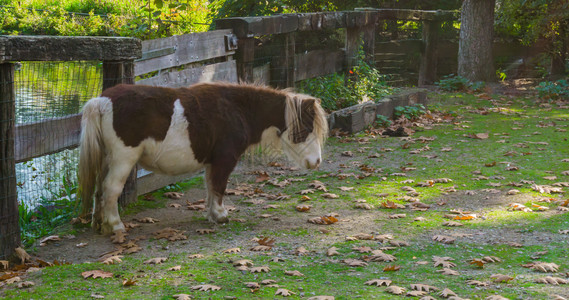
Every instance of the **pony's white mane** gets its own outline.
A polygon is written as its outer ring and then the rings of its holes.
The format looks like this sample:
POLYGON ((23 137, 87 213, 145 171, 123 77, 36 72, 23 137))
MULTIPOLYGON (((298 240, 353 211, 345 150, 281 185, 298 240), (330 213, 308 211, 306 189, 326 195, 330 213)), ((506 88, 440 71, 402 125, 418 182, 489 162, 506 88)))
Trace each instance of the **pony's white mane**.
POLYGON ((315 101, 314 109, 315 113, 312 133, 315 135, 319 144, 322 146, 328 135, 328 123, 326 118, 326 114, 319 104, 320 104, 320 100, 309 95, 287 92, 285 116, 285 121, 288 127, 292 130, 300 125, 302 120, 301 117, 302 102, 305 100, 312 99, 315 101))

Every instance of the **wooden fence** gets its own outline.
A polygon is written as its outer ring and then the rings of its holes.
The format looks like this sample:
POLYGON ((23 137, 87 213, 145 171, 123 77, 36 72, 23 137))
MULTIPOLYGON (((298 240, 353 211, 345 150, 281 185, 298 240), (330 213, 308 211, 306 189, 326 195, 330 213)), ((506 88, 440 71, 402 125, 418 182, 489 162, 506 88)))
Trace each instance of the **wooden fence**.
MULTIPOLYGON (((411 20, 423 22, 423 42, 418 84, 431 83, 436 76, 437 34, 441 22, 455 18, 454 14, 449 12, 378 9, 363 9, 355 11, 280 15, 268 17, 229 18, 215 21, 218 30, 146 41, 131 38, 95 37, 0 36, 0 154, 0 258, 12 252, 13 246, 19 244, 18 205, 16 186, 15 163, 77 147, 80 136, 80 114, 15 125, 14 64, 21 61, 102 61, 103 89, 122 83, 178 87, 202 81, 256 82, 267 83, 279 87, 292 87, 297 81, 337 72, 350 70, 356 63, 358 52, 362 47, 366 60, 373 63, 376 57, 375 47, 376 25, 380 20, 411 20), (341 47, 334 49, 319 49, 297 54, 295 39, 298 32, 331 30, 345 30, 345 41, 341 47), (269 35, 275 43, 279 43, 266 65, 256 67, 254 61, 262 53, 262 47, 256 44, 258 37, 269 35)), ((119 201, 124 204, 135 200, 137 196, 181 180, 188 176, 167 177, 149 173, 143 170, 133 170, 119 201)))

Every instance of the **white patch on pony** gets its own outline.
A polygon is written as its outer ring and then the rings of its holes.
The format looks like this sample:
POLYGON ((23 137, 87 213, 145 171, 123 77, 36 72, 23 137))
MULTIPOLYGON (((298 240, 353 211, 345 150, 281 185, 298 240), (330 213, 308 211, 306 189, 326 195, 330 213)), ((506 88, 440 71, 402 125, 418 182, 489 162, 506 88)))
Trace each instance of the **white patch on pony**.
POLYGON ((197 161, 191 147, 191 142, 189 138, 188 123, 184 115, 184 109, 179 99, 174 102, 174 111, 171 120, 171 124, 163 141, 157 141, 152 138, 145 139, 141 144, 144 150, 141 158, 139 162, 145 169, 169 175, 177 175, 192 172, 197 172, 205 166, 197 161))

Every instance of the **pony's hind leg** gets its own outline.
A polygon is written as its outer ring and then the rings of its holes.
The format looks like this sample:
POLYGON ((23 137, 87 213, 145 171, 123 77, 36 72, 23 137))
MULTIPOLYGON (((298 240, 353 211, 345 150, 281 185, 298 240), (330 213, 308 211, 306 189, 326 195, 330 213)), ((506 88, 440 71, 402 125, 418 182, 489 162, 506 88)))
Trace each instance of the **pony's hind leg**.
MULTIPOLYGON (((102 183, 102 194, 99 211, 101 216, 100 220, 100 224, 95 224, 94 228, 101 232, 103 234, 109 234, 118 230, 124 230, 125 228, 120 218, 118 210, 118 199, 129 175, 137 160, 127 159, 126 160, 122 154, 120 159, 111 159, 108 167, 108 171, 102 183)), ((95 222, 95 217, 92 222, 95 222)))
POLYGON ((236 163, 222 164, 214 164, 206 167, 207 202, 208 212, 208 221, 216 223, 225 223, 229 221, 228 217, 228 213, 223 203, 223 197, 227 185, 227 181, 232 170, 236 163))

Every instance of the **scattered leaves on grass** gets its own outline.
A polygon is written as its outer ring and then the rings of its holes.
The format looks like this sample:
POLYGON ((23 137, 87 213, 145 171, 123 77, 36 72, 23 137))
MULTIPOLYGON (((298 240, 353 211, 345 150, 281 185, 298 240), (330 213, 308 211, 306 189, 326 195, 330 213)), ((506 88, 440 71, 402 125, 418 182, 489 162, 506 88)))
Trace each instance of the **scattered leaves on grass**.
POLYGON ((181 270, 181 265, 176 265, 178 266, 173 266, 173 267, 166 269, 169 271, 177 271, 181 270))
POLYGON ((126 240, 126 232, 123 230, 116 230, 118 231, 114 231, 110 238, 112 243, 119 244, 121 244, 125 242, 126 240))
POLYGON ((204 255, 202 254, 192 254, 188 255, 188 258, 191 259, 199 259, 204 258, 204 255))
POLYGON ((240 248, 231 248, 229 249, 223 250, 222 253, 226 254, 237 253, 241 252, 240 248))
POLYGON ((447 288, 446 288, 437 294, 440 296, 444 298, 455 297, 457 296, 456 293, 451 290, 447 288))
POLYGON ((112 278, 113 276, 113 274, 112 273, 101 270, 93 270, 89 271, 85 271, 80 274, 86 279, 91 277, 92 278, 112 278))
POLYGON ((176 294, 172 296, 174 299, 179 300, 191 300, 191 296, 187 294, 176 294))
POLYGON ((400 209, 405 208, 405 206, 398 203, 393 202, 393 201, 388 200, 386 201, 381 203, 381 205, 383 208, 392 209, 400 209))
POLYGON ((433 241, 440 242, 444 244, 452 244, 456 241, 455 240, 454 238, 442 235, 436 235, 432 237, 432 239, 433 241))
POLYGON ((449 227, 459 227, 465 225, 459 222, 451 221, 446 221, 441 225, 449 227))
POLYGON ((537 262, 531 265, 530 268, 531 269, 541 272, 557 272, 559 268, 558 264, 553 263, 537 262))
POLYGON ((569 280, 557 277, 547 276, 546 277, 538 278, 533 282, 539 283, 555 285, 564 284, 569 284, 569 280))

